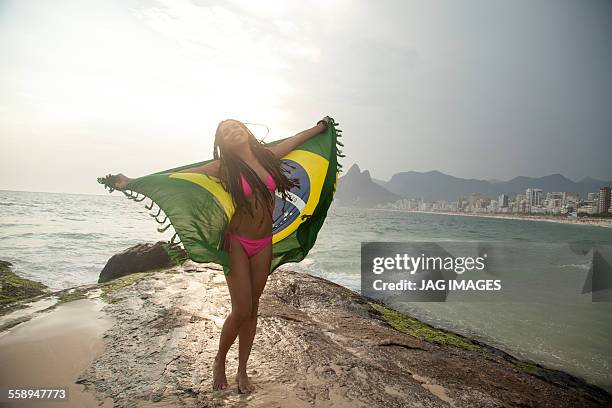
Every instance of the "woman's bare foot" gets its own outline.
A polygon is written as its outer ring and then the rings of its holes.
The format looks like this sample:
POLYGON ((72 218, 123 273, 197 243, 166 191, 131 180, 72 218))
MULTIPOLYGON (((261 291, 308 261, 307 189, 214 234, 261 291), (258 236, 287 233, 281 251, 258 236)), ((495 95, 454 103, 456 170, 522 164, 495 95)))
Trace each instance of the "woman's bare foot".
POLYGON ((218 390, 225 389, 228 385, 228 384, 225 372, 225 359, 221 360, 217 355, 214 360, 213 369, 213 390, 218 390))
POLYGON ((247 394, 252 392, 255 391, 255 386, 251 383, 246 371, 240 371, 236 373, 236 381, 238 385, 238 389, 239 393, 247 394))

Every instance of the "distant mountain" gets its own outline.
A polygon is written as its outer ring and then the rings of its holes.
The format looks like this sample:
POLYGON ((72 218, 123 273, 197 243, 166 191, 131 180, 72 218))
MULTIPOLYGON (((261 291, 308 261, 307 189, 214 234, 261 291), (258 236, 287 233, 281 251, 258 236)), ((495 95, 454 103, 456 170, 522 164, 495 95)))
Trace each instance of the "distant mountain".
POLYGON ((394 174, 384 186, 390 191, 408 198, 417 198, 421 197, 427 200, 456 200, 459 196, 469 192, 492 192, 494 188, 492 184, 484 180, 458 178, 444 174, 438 171, 432 171, 423 173, 412 171, 394 174))
POLYGON ((574 182, 560 174, 554 174, 538 178, 519 176, 508 181, 468 179, 460 178, 445 174, 435 170, 427 172, 408 171, 394 174, 388 182, 372 179, 368 171, 361 172, 359 168, 355 163, 346 175, 339 179, 339 186, 342 185, 341 194, 336 196, 340 199, 340 205, 375 206, 370 203, 382 203, 394 201, 402 197, 409 198, 422 198, 428 201, 439 200, 455 201, 460 197, 475 193, 491 197, 496 197, 503 193, 512 197, 517 194, 524 194, 527 188, 540 188, 545 192, 562 191, 579 193, 582 198, 586 198, 588 193, 598 191, 600 187, 612 185, 612 182, 586 178, 578 182, 574 182))
POLYGON ((356 163, 354 164, 345 175, 339 178, 337 188, 335 195, 335 201, 337 200, 339 205, 345 206, 370 207, 374 207, 378 204, 382 204, 396 201, 402 198, 402 197, 389 191, 384 187, 378 184, 373 181, 368 170, 362 172, 356 163))
POLYGON ((386 183, 386 181, 378 179, 371 177, 373 178, 371 178, 373 182, 379 185, 384 186, 386 183))
POLYGON ((503 193, 513 196, 519 193, 525 193, 526 188, 539 188, 546 192, 562 191, 579 193, 581 197, 585 198, 589 192, 596 192, 601 187, 612 183, 593 179, 584 179, 579 182, 572 181, 560 174, 554 174, 547 176, 536 178, 522 176, 516 177, 508 181, 501 181, 491 182, 486 180, 468 179, 459 178, 444 174, 438 171, 434 171, 422 173, 412 171, 395 174, 385 186, 389 191, 411 198, 422 197, 427 200, 453 200, 471 193, 480 193, 486 196, 495 197, 503 193))
POLYGON ((590 177, 586 177, 581 180, 578 183, 582 185, 587 186, 591 189, 592 192, 598 191, 602 186, 608 186, 612 185, 612 182, 608 181, 598 180, 590 177))
POLYGON ((510 193, 524 192, 528 188, 539 188, 547 192, 554 191, 567 191, 578 192, 581 196, 586 198, 587 192, 593 192, 599 189, 600 186, 595 187, 588 183, 587 184, 577 183, 567 178, 560 174, 555 174, 538 178, 534 178, 522 176, 516 177, 502 184, 504 190, 510 193))

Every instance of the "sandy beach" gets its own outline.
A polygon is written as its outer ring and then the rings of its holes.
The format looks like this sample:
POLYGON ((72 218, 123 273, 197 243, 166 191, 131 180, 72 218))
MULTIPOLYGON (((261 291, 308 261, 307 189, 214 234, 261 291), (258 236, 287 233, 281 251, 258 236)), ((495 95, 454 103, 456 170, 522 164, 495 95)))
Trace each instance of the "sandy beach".
POLYGON ((488 218, 505 219, 531 221, 535 221, 559 223, 575 225, 584 225, 602 227, 612 228, 612 219, 601 219, 590 217, 580 218, 536 215, 522 215, 512 214, 506 215, 502 214, 472 213, 456 212, 434 211, 423 211, 381 208, 372 208, 375 210, 392 211, 412 213, 419 213, 440 215, 457 216, 477 217, 488 218))
POLYGON ((82 299, 60 305, 52 310, 37 315, 30 320, 0 333, 0 384, 14 388, 29 387, 51 388, 56 387, 68 387, 68 400, 59 402, 41 401, 23 402, 25 401, 5 402, 1 406, 14 407, 24 407, 57 406, 78 408, 99 406, 112 407, 112 398, 100 403, 84 386, 75 383, 80 373, 92 364, 93 360, 104 350, 103 333, 112 326, 112 321, 101 310, 105 303, 97 299, 82 299))

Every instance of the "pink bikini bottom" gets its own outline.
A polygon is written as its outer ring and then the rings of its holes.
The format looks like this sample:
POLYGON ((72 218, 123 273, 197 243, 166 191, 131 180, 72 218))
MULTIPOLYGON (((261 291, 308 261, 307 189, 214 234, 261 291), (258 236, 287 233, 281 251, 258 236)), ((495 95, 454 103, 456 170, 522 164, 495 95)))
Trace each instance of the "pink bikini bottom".
POLYGON ((270 235, 260 239, 252 239, 246 238, 234 233, 226 231, 225 233, 224 240, 225 249, 229 251, 229 239, 235 238, 239 242, 242 247, 248 258, 250 258, 258 253, 272 243, 272 235, 270 235))

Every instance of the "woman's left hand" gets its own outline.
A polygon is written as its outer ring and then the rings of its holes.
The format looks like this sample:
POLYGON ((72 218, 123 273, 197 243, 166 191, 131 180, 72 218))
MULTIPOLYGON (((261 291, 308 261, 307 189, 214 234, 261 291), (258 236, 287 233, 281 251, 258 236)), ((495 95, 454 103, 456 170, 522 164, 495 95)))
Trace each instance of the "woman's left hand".
POLYGON ((317 125, 321 124, 321 122, 324 126, 325 130, 327 130, 329 123, 329 116, 325 116, 323 119, 318 122, 317 121, 317 125))

